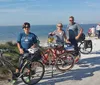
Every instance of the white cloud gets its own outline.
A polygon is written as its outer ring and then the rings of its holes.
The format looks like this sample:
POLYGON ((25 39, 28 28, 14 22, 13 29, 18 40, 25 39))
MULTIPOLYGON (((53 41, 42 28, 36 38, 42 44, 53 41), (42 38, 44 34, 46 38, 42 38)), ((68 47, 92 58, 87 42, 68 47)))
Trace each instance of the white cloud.
POLYGON ((0 0, 0 2, 10 2, 15 0, 0 0))
POLYGON ((96 8, 100 7, 98 2, 88 1, 86 1, 84 2, 86 6, 96 8))
POLYGON ((22 12, 26 12, 26 10, 22 8, 13 8, 15 9, 11 8, 12 9, 8 8, 5 8, 1 9, 0 7, 0 13, 6 13, 4 12, 9 13, 22 12))

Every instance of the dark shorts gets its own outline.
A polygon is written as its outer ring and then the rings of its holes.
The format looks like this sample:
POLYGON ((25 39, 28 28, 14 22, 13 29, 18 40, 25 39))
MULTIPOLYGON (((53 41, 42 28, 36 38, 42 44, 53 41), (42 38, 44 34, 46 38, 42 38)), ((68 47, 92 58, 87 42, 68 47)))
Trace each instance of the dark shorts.
POLYGON ((73 46, 74 45, 76 47, 78 47, 78 43, 76 39, 69 39, 69 40, 73 46))
POLYGON ((73 46, 74 44, 74 48, 77 56, 79 54, 78 43, 76 39, 69 39, 69 41, 70 41, 73 46))

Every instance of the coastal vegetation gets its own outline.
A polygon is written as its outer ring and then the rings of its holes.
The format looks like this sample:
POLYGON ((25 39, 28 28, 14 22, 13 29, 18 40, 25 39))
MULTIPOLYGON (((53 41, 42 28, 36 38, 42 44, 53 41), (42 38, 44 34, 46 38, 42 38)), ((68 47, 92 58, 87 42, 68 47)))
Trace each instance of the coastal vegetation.
MULTIPOLYGON (((19 57, 18 50, 16 44, 17 43, 14 43, 11 41, 8 42, 0 44, 0 55, 3 51, 4 53, 3 54, 4 58, 9 62, 12 63, 16 68, 18 65, 18 61, 19 57), (6 52, 4 52, 5 50, 9 50, 6 52), (13 51, 10 51, 11 50, 13 51)), ((3 79, 7 78, 8 70, 7 72, 8 68, 2 65, 1 60, 0 62, 0 80, 3 79)), ((1 55, 0 57, 1 59, 1 55)), ((12 67, 11 66, 11 68, 12 68, 12 67)))

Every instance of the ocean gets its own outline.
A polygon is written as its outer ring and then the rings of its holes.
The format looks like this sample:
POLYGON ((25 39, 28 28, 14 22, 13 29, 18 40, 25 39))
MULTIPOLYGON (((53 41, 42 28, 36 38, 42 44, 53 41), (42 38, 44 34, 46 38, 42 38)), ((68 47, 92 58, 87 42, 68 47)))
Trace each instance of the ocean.
MULTIPOLYGON (((17 39, 18 34, 21 32, 23 32, 22 27, 20 26, 0 26, 0 42, 14 41, 18 40, 17 39)), ((51 32, 52 32, 56 29, 56 25, 32 25, 31 28, 31 32, 35 33, 39 38, 40 39, 46 39, 48 37, 48 33, 51 32)), ((80 24, 80 25, 83 29, 85 34, 87 34, 89 28, 93 27, 92 26, 96 27, 96 24, 80 24)), ((67 25, 65 25, 64 24, 63 29, 66 30, 67 25)))

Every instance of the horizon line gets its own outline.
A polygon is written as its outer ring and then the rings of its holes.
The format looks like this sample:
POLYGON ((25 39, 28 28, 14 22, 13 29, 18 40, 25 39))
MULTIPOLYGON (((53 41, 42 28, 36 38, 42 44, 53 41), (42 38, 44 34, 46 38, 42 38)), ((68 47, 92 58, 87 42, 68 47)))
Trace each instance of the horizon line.
MULTIPOLYGON (((31 26, 43 25, 57 25, 55 24, 32 24, 31 26)), ((81 25, 84 24, 98 24, 96 23, 77 23, 81 25)), ((0 25, 1 26, 23 26, 21 25, 0 25)), ((67 24, 62 24, 65 25, 69 25, 67 24)))

